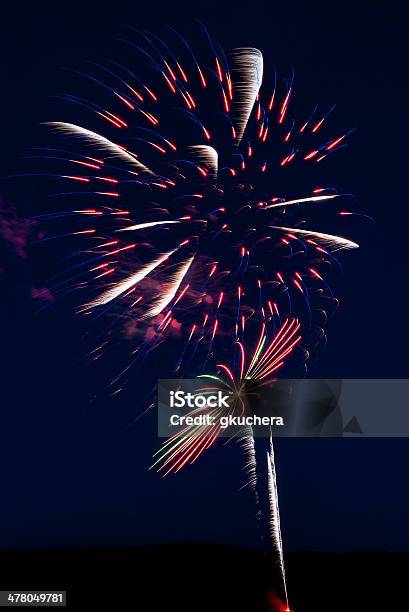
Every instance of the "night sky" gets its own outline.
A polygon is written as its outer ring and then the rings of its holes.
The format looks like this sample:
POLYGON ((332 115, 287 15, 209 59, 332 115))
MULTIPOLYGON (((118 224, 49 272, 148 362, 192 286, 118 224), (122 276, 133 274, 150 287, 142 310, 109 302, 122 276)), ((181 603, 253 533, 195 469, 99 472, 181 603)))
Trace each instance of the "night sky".
MULTIPOLYGON (((2 66, 1 176, 25 170, 24 148, 37 145, 38 122, 49 120, 50 96, 69 90, 72 77, 62 68, 77 67, 83 59, 106 59, 118 53, 118 41, 127 25, 153 30, 168 22, 187 34, 195 16, 200 18, 223 47, 254 45, 282 71, 296 67, 295 95, 305 107, 337 104, 335 124, 341 130, 356 127, 349 150, 335 158, 333 171, 342 190, 355 195, 355 205, 377 222, 358 221, 344 227, 362 246, 343 259, 345 273, 338 285, 341 308, 328 324, 328 347, 308 373, 310 377, 403 378, 408 377, 407 284, 407 158, 406 49, 403 7, 394 2, 292 3, 287 9, 275 2, 239 3, 175 3, 165 12, 152 3, 60 3, 50 7, 3 7, 0 39, 2 66)), ((40 258, 30 258, 23 227, 20 245, 12 244, 2 230, 0 281, 3 295, 1 307, 2 336, 1 467, 0 547, 11 548, 141 544, 174 541, 204 541, 254 545, 254 510, 248 494, 239 491, 241 455, 233 445, 212 451, 177 477, 163 480, 147 468, 157 444, 155 413, 135 422, 144 405, 144 388, 137 374, 123 393, 111 399, 105 385, 109 372, 85 364, 87 321, 75 316, 67 304, 51 303, 44 309, 31 290, 46 286, 40 258)), ((409 551, 409 490, 408 483, 409 439, 281 440, 277 452, 284 544, 290 550, 343 550, 367 548, 409 551)), ((39 212, 38 182, 0 181, 2 206, 14 205, 20 217, 29 217, 39 212)))

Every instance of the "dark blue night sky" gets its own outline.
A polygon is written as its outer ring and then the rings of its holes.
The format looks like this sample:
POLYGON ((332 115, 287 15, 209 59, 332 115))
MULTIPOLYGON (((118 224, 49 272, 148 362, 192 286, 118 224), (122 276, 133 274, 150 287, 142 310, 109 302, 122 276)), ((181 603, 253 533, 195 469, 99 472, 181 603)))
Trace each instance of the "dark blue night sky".
MULTIPOLYGON (((310 371, 310 377, 404 378, 408 377, 407 289, 408 267, 407 242, 408 211, 405 167, 407 148, 404 130, 407 124, 405 38, 402 7, 393 2, 301 3, 275 9, 272 2, 243 3, 232 9, 233 2, 176 4, 167 11, 119 1, 110 6, 69 3, 18 9, 11 4, 3 10, 0 40, 2 64, 1 176, 14 173, 22 168, 25 147, 34 146, 37 122, 47 120, 48 97, 68 88, 70 76, 59 69, 76 66, 84 58, 109 57, 125 24, 149 29, 167 22, 188 33, 192 17, 199 16, 224 47, 254 45, 282 69, 295 67, 297 97, 330 105, 337 102, 337 120, 342 127, 356 127, 349 151, 334 161, 343 190, 355 194, 360 208, 376 219, 376 224, 362 222, 352 228, 362 248, 344 258, 344 275, 339 284, 341 310, 329 321, 327 349, 310 371)), ((0 248, 6 262, 1 264, 2 375, 0 548, 13 548, 140 544, 173 541, 202 541, 254 545, 254 510, 248 494, 239 491, 241 455, 234 446, 214 450, 177 477, 163 480, 146 469, 157 443, 155 413, 134 422, 143 407, 147 388, 136 377, 123 393, 112 399, 104 387, 106 372, 84 363, 86 321, 75 316, 66 304, 54 304, 42 311, 30 291, 44 282, 37 260, 19 256, 7 241, 0 248)), ((277 447, 282 519, 286 547, 293 550, 381 549, 409 552, 409 489, 408 484, 409 440, 404 439, 354 440, 282 440, 277 447)), ((0 182, 1 201, 14 203, 21 216, 35 215, 37 183, 25 183, 17 188, 8 181, 0 182)))

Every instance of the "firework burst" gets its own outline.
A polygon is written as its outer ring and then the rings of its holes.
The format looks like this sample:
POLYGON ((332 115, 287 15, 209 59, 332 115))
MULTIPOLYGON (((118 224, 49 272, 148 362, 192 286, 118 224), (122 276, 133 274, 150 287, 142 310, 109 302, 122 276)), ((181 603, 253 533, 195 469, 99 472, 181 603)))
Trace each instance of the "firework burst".
MULTIPOLYGON (((294 79, 278 79, 274 67, 265 68, 262 54, 257 48, 238 48, 226 54, 201 26, 193 46, 171 28, 165 38, 138 32, 125 42, 132 59, 127 66, 114 62, 89 65, 86 71, 77 71, 83 82, 84 95, 63 95, 70 106, 69 117, 47 123, 58 144, 37 150, 37 156, 55 169, 45 175, 58 181, 59 189, 49 195, 66 204, 44 216, 48 222, 64 226, 50 232, 44 240, 71 239, 75 245, 63 278, 53 287, 54 291, 79 291, 84 295, 78 311, 99 318, 108 312, 133 323, 135 342, 130 366, 142 359, 176 330, 183 341, 174 361, 174 370, 180 376, 190 371, 202 373, 205 394, 221 388, 232 393, 231 407, 215 410, 216 422, 233 411, 244 412, 249 383, 265 384, 275 378, 301 339, 301 320, 304 340, 317 312, 324 313, 334 300, 326 272, 336 260, 338 251, 357 248, 355 241, 321 230, 319 210, 332 211, 342 196, 335 188, 317 184, 316 171, 327 158, 345 148, 350 131, 328 133, 333 108, 310 111, 298 118, 293 114, 294 79), (215 357, 215 374, 203 373, 215 357), (233 345, 232 364, 223 358, 233 345), (251 339, 258 333, 255 347, 251 339)), ((240 439, 247 455, 246 472, 258 498, 261 485, 267 493, 267 524, 280 567, 286 610, 288 605, 273 448, 271 436, 261 458, 264 483, 259 483, 253 430, 246 426, 240 439)), ((218 425, 187 426, 161 445, 153 464, 163 476, 178 471, 197 460, 219 437, 218 425)))
POLYGON ((139 359, 160 343, 177 327, 186 343, 174 366, 181 372, 201 355, 203 365, 214 351, 218 354, 226 347, 226 338, 244 341, 247 326, 264 324, 277 330, 284 318, 298 316, 310 327, 316 309, 324 311, 334 298, 324 273, 335 260, 334 252, 358 247, 352 240, 319 231, 309 217, 317 207, 331 207, 340 196, 334 189, 318 186, 305 178, 303 192, 296 192, 301 176, 306 175, 329 156, 345 146, 347 132, 329 137, 326 131, 332 109, 322 112, 317 109, 298 120, 292 116, 293 78, 279 82, 273 68, 264 69, 262 53, 254 48, 238 48, 227 54, 204 30, 199 32, 204 40, 192 48, 177 32, 170 30, 165 41, 152 34, 135 34, 135 39, 125 41, 134 55, 130 68, 113 62, 80 72, 89 98, 65 95, 87 127, 68 121, 53 121, 48 124, 62 148, 44 149, 39 156, 60 171, 52 176, 62 182, 57 194, 61 203, 75 201, 75 207, 46 216, 55 222, 71 220, 74 232, 57 232, 46 239, 71 236, 75 242, 73 257, 58 290, 73 286, 87 295, 79 309, 87 314, 109 312, 134 321, 138 330, 136 351, 139 359))
MULTIPOLYGON (((223 363, 217 364, 218 375, 205 374, 199 376, 212 382, 199 390, 199 394, 208 394, 217 391, 227 391, 231 393, 231 399, 229 407, 216 407, 209 411, 210 420, 215 424, 191 425, 184 427, 171 438, 165 442, 157 453, 158 457, 153 466, 159 466, 158 471, 166 475, 172 472, 176 473, 189 463, 194 463, 203 452, 214 444, 221 431, 221 418, 236 414, 245 419, 246 408, 245 403, 248 396, 248 386, 250 382, 256 381, 262 384, 266 384, 271 382, 283 366, 286 359, 301 340, 300 327, 299 321, 295 319, 287 319, 269 343, 266 331, 266 325, 262 325, 260 336, 254 351, 248 360, 243 343, 237 341, 240 357, 236 367, 223 363)), ((200 408, 191 412, 192 417, 203 412, 200 408)))
MULTIPOLYGON (((200 456, 216 442, 222 430, 222 420, 235 415, 235 423, 239 425, 239 430, 234 434, 240 443, 247 458, 244 470, 247 476, 247 484, 254 491, 260 518, 264 517, 261 501, 267 490, 267 502, 266 519, 268 535, 275 551, 281 577, 283 594, 288 610, 288 599, 278 499, 276 468, 273 445, 272 430, 270 426, 267 448, 264 444, 259 459, 260 451, 256 453, 254 430, 248 404, 250 395, 254 394, 254 382, 260 392, 260 386, 272 383, 289 356, 301 340, 300 323, 297 319, 286 319, 270 342, 263 322, 259 337, 253 351, 247 356, 243 344, 237 339, 239 358, 236 366, 223 363, 217 364, 217 374, 204 374, 199 377, 206 380, 206 385, 196 391, 201 396, 217 392, 230 393, 229 407, 221 406, 206 410, 206 420, 201 425, 186 425, 165 441, 155 455, 155 461, 152 467, 164 476, 178 472, 187 465, 195 463, 200 456)), ((203 408, 197 408, 188 413, 193 420, 203 413, 203 408)))

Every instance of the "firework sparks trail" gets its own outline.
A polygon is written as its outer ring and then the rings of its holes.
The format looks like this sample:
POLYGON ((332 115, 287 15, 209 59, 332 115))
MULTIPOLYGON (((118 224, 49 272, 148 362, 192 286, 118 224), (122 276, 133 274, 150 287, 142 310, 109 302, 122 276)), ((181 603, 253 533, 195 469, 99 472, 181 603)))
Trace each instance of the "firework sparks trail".
POLYGON ((269 515, 270 519, 269 522, 272 541, 275 545, 278 556, 279 564, 282 578, 285 600, 288 609, 288 596, 286 576, 283 549, 282 534, 281 530, 279 504, 278 492, 277 488, 276 465, 274 453, 273 441, 270 436, 270 448, 266 455, 268 482, 268 498, 270 509, 269 515))

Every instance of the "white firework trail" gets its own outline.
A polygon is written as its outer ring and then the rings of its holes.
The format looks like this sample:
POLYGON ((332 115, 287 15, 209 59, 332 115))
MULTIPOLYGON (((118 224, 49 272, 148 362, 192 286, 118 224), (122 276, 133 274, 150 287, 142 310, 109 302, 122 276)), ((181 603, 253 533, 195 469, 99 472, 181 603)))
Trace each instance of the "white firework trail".
POLYGON ((177 224, 181 222, 178 220, 168 220, 166 221, 158 221, 142 223, 133 225, 123 228, 117 230, 115 230, 119 232, 128 231, 134 231, 143 229, 153 227, 171 224, 177 224))
POLYGON ((256 500, 258 505, 258 493, 256 488, 257 482, 257 475, 256 470, 257 466, 253 431, 250 426, 248 429, 239 440, 239 442, 247 458, 247 461, 243 469, 246 478, 246 482, 241 488, 249 487, 256 495, 256 500))
POLYGON ((230 56, 231 60, 231 70, 234 86, 234 97, 232 103, 232 120, 237 132, 237 143, 240 144, 247 126, 248 121, 262 83, 263 73, 263 57, 261 52, 255 48, 237 48, 232 51, 230 56))
POLYGON ((171 280, 167 285, 164 293, 148 311, 144 313, 143 318, 151 318, 156 316, 161 313, 166 306, 172 301, 176 294, 192 263, 194 259, 193 255, 186 260, 176 272, 171 280))
POLYGON ((137 272, 125 279, 119 282, 92 301, 84 305, 82 309, 86 310, 109 303, 136 285, 164 262, 180 248, 178 247, 162 255, 143 267, 137 272))
POLYGON ((79 138, 101 150, 108 152, 113 156, 119 158, 123 161, 129 164, 141 172, 154 176, 156 176, 151 170, 139 161, 137 159, 135 155, 127 151, 122 147, 114 143, 108 139, 95 132, 82 127, 75 124, 63 122, 48 122, 47 124, 63 134, 79 138))
POLYGON ((270 227, 290 234, 301 235, 307 238, 319 240, 320 242, 333 251, 359 248, 358 244, 345 238, 339 236, 308 230, 279 226, 268 226, 270 227))
POLYGON ((209 174, 207 175, 211 178, 216 179, 218 174, 218 154, 216 150, 212 147, 207 145, 193 145, 187 148, 192 156, 190 157, 200 164, 201 163, 205 164, 207 168, 209 174))
POLYGON ((274 203, 263 207, 263 210, 271 209, 272 208, 285 207, 285 206, 297 204, 309 202, 316 202, 325 200, 329 200, 334 198, 339 197, 339 194, 330 194, 332 195, 315 196, 295 199, 274 203))
POLYGON ((277 552, 283 583, 283 587, 285 595, 285 599, 288 607, 288 599, 285 568, 281 530, 279 506, 277 486, 276 469, 275 460, 272 437, 270 437, 270 447, 266 454, 268 483, 269 515, 269 519, 270 535, 277 552))

